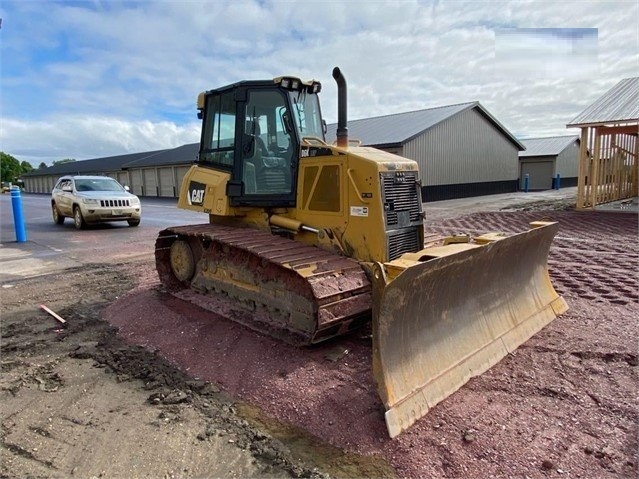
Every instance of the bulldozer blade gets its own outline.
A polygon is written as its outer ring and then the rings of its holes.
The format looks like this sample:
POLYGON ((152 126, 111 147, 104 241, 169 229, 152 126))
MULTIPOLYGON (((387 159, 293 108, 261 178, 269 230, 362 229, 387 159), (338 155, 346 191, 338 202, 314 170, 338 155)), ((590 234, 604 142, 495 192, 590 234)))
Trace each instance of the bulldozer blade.
POLYGON ((551 243, 558 230, 558 223, 545 223, 539 227, 480 246, 422 262, 406 269, 391 281, 387 281, 383 265, 376 263, 373 273, 374 294, 373 315, 373 372, 380 396, 386 408, 385 419, 390 436, 395 437, 424 415, 435 405, 456 391, 473 377, 483 373, 569 308, 554 289, 549 278, 547 260, 551 243))

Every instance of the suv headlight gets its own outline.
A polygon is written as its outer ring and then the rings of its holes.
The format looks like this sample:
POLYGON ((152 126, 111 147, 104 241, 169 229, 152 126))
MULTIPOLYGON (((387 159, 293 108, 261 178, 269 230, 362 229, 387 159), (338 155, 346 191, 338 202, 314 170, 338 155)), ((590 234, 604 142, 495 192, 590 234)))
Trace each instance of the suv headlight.
POLYGON ((88 205, 98 205, 99 203, 100 202, 96 199, 92 198, 81 198, 82 203, 88 205))
POLYGON ((133 205, 139 205, 140 203, 140 201, 138 197, 136 196, 137 197, 132 197, 130 200, 130 204, 133 205))

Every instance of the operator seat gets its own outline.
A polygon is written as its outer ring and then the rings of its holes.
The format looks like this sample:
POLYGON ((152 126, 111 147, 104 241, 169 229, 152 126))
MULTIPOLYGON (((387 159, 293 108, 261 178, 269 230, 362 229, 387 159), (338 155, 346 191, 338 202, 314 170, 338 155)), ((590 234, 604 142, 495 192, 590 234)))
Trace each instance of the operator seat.
POLYGON ((246 122, 245 131, 244 158, 258 157, 263 156, 268 156, 268 150, 264 141, 261 136, 260 126, 258 120, 250 120, 246 122))
POLYGON ((245 137, 243 150, 244 164, 243 178, 245 193, 250 194, 289 194, 291 189, 291 176, 289 162, 268 150, 264 141, 261 136, 260 126, 257 120, 248 120, 245 127, 245 137), (278 159, 282 160, 278 165, 278 159))
POLYGON ((257 175, 256 171, 262 163, 262 156, 268 155, 268 151, 260 135, 260 129, 258 120, 246 120, 242 144, 243 174, 244 192, 247 194, 254 194, 258 193, 257 175))

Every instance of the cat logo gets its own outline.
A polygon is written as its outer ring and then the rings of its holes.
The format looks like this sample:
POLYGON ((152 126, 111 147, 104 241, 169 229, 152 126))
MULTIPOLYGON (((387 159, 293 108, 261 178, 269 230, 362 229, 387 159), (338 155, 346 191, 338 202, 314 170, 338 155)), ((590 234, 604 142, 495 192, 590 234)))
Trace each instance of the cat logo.
POLYGON ((189 200, 189 204, 194 205, 202 205, 204 201, 205 191, 205 185, 201 183, 192 181, 189 185, 189 194, 188 198, 189 200))
POLYGON ((202 204, 204 195, 204 190, 193 190, 191 193, 191 203, 200 204, 202 204))

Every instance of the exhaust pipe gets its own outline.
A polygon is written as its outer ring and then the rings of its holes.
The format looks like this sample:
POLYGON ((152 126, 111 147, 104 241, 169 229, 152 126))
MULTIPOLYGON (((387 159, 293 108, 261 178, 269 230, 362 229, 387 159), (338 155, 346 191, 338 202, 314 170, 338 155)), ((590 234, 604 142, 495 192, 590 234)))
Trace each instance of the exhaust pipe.
POLYGON ((336 136, 337 134, 337 147, 348 147, 347 109, 347 94, 346 81, 338 66, 333 69, 332 75, 336 82, 338 87, 338 122, 336 136))

